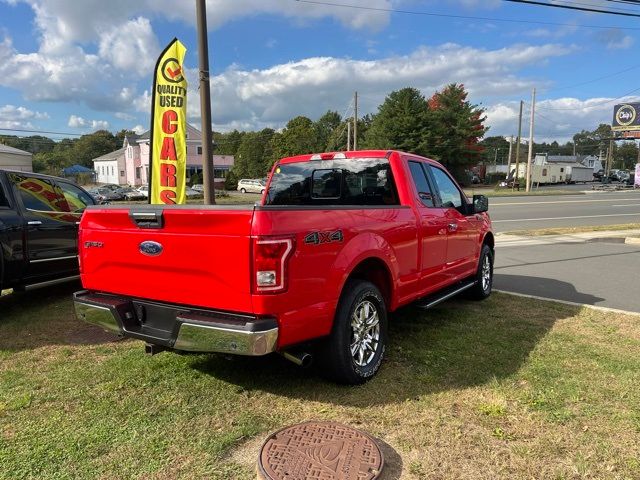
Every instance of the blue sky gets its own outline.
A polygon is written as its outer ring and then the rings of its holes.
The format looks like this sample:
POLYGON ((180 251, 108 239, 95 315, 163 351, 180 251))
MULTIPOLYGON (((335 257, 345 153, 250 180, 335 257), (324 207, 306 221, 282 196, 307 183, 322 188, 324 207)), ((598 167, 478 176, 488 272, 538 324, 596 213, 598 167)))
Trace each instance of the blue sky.
MULTIPOLYGON (((362 113, 374 112, 390 91, 407 86, 417 87, 427 96, 451 82, 463 83, 469 89, 471 101, 486 107, 490 135, 515 135, 519 99, 529 103, 533 86, 538 92, 536 139, 566 141, 577 131, 611 121, 613 104, 639 98, 640 59, 635 60, 640 32, 640 19, 573 11, 492 0, 413 1, 409 0, 328 0, 329 5, 283 0, 214 0, 208 1, 213 120, 215 130, 280 128, 296 114, 316 118, 328 109, 349 112, 354 89, 360 92, 362 113), (334 4, 376 8, 381 10, 341 7, 334 4)), ((80 134, 104 127, 114 132, 123 128, 146 129, 149 123, 151 74, 158 53, 176 35, 188 48, 186 61, 190 83, 189 119, 199 127, 195 6, 192 0, 0 0, 0 129, 50 131, 80 134)), ((640 8, 598 0, 569 0, 555 3, 586 5, 639 12, 640 8)))

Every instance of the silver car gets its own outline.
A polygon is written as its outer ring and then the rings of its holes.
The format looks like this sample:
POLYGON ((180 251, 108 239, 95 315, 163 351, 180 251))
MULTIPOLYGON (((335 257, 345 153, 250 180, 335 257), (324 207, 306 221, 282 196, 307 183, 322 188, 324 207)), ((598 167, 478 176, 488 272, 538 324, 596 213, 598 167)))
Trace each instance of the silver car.
POLYGON ((258 193, 262 194, 265 190, 266 184, 263 180, 255 179, 240 179, 238 183, 237 190, 243 193, 258 193))

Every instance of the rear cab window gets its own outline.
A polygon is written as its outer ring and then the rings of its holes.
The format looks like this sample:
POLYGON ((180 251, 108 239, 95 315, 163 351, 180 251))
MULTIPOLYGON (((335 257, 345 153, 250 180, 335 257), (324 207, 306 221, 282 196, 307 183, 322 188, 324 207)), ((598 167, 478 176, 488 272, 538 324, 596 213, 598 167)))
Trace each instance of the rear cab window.
POLYGON ((265 205, 355 205, 390 206, 399 205, 399 199, 388 158, 352 158, 350 159, 313 160, 307 162, 287 163, 277 165, 273 172, 270 186, 265 199, 265 205))
POLYGON ((8 197, 5 191, 5 188, 2 181, 2 179, 0 176, 0 209, 6 208, 10 208, 9 207, 8 197))

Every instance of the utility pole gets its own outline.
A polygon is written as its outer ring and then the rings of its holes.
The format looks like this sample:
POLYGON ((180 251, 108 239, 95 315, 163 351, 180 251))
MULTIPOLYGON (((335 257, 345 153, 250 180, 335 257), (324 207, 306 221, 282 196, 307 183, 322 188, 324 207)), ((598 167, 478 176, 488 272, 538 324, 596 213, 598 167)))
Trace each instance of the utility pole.
POLYGON ((347 123, 347 151, 350 151, 351 149, 351 121, 350 119, 347 123))
POLYGON ((497 160, 498 150, 500 150, 496 147, 494 147, 495 152, 494 159, 494 165, 497 165, 497 160))
POLYGON ((354 95, 354 117, 353 138, 353 150, 357 150, 357 133, 358 111, 358 95, 357 90, 354 95))
POLYGON ((531 169, 533 150, 534 125, 535 113, 536 89, 533 87, 532 96, 530 123, 529 144, 526 177, 526 192, 530 192, 531 188, 531 169))
POLYGON ((196 0, 196 7, 198 38, 199 68, 199 78, 201 113, 202 145, 203 171, 204 205, 210 205, 215 204, 214 170, 212 152, 213 143, 211 114, 209 58, 208 49, 207 24, 206 15, 206 0, 196 0))
POLYGON ((521 99, 520 103, 519 114, 519 120, 517 141, 516 148, 515 170, 515 174, 513 180, 512 187, 512 191, 514 190, 516 182, 517 182, 519 173, 520 148, 521 140, 522 127, 522 123, 523 107, 524 103, 521 99))
POLYGON ((513 135, 511 135, 509 143, 508 163, 507 164, 507 177, 509 176, 511 168, 512 155, 513 145, 513 139, 514 141, 513 135))

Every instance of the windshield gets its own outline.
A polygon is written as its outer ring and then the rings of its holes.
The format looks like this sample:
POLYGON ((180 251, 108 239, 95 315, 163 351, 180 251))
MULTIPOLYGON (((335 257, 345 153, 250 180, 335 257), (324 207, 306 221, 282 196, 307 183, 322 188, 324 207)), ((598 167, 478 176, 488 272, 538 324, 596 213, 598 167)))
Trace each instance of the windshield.
POLYGON ((361 158, 357 159, 341 159, 303 162, 277 165, 273 173, 270 187, 265 200, 266 205, 399 205, 398 196, 388 159, 384 158, 361 158))

